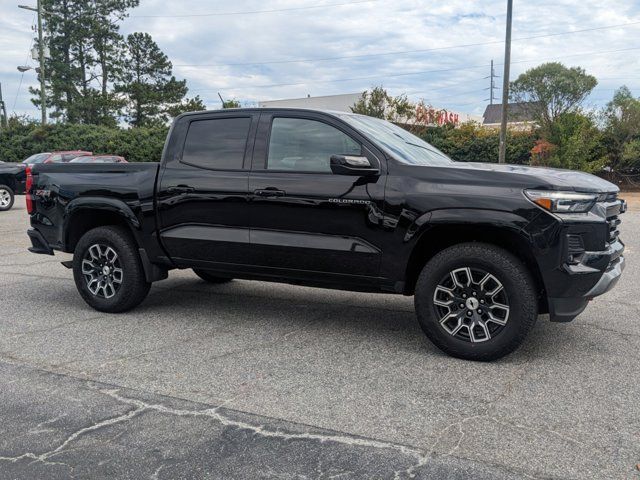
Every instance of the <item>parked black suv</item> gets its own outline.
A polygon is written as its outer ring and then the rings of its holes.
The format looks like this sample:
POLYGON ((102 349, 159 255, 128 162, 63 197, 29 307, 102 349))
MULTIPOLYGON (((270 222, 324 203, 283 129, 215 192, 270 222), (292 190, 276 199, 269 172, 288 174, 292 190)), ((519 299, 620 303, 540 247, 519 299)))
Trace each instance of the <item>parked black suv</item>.
POLYGON ((53 254, 53 249, 74 253, 73 268, 77 288, 86 302, 99 311, 122 313, 143 301, 152 283, 174 268, 192 268, 203 280, 217 284, 237 277, 351 290, 414 295, 419 323, 430 339, 445 352, 458 357, 479 360, 497 359, 517 348, 541 313, 549 313, 552 321, 569 321, 582 312, 590 300, 614 287, 624 267, 623 245, 618 237, 619 215, 626 209, 615 185, 585 173, 506 165, 455 162, 430 145, 389 122, 354 114, 290 109, 244 109, 184 114, 174 121, 160 163, 35 165, 29 170, 27 202, 33 228, 28 231, 35 253, 53 254))

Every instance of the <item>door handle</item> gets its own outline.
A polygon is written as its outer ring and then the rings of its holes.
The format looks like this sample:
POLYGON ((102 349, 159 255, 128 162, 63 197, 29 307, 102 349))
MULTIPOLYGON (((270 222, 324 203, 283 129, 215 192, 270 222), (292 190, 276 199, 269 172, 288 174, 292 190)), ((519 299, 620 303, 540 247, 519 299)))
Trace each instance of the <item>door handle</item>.
POLYGON ((272 187, 269 187, 265 189, 258 189, 254 191, 254 195, 262 197, 281 197, 286 195, 285 191, 272 187))
POLYGON ((176 186, 168 187, 166 191, 171 194, 177 194, 194 192, 196 188, 185 185, 180 185, 176 186))

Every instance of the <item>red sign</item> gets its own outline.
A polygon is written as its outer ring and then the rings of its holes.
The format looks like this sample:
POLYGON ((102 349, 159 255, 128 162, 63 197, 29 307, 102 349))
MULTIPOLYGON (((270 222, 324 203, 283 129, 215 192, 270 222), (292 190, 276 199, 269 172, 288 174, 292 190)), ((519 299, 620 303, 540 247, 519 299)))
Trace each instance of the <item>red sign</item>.
POLYGON ((446 111, 448 110, 442 109, 438 110, 430 106, 426 106, 421 104, 416 107, 416 123, 427 125, 437 125, 441 126, 447 124, 458 125, 460 120, 459 118, 459 114, 446 111))

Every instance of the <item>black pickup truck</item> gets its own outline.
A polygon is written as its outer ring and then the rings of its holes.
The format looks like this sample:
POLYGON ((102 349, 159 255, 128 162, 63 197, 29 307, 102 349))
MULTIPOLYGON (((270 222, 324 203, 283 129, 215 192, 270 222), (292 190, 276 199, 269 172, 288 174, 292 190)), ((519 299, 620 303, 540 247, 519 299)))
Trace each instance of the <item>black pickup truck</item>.
POLYGON ((173 122, 160 163, 36 165, 27 171, 27 204, 32 227, 28 232, 34 253, 53 254, 54 249, 75 254, 71 266, 79 293, 90 306, 104 312, 122 312, 137 306, 148 293, 151 283, 166 278, 169 270, 190 268, 205 281, 216 283, 242 278, 360 291, 414 295, 418 320, 427 336, 442 350, 457 357, 478 360, 496 359, 516 349, 541 313, 549 313, 551 321, 570 321, 582 312, 590 300, 614 287, 624 268, 623 245, 619 238, 619 215, 627 209, 615 185, 585 173, 519 166, 455 162, 430 145, 390 122, 353 114, 295 109, 243 109, 184 114, 173 122))

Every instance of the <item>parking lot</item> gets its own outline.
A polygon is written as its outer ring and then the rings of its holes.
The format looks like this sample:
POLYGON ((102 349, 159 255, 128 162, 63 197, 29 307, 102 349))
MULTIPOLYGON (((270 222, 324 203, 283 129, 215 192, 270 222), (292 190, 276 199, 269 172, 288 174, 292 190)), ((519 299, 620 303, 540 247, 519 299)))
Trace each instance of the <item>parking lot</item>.
POLYGON ((495 363, 472 363, 446 357, 428 342, 415 321, 412 298, 334 291, 248 281, 219 285, 205 284, 190 271, 172 271, 168 280, 155 284, 147 300, 138 309, 123 315, 100 314, 86 306, 76 292, 71 271, 59 264, 70 256, 47 257, 27 253, 25 199, 18 197, 14 210, 0 213, 0 478, 318 478, 468 478, 473 472, 473 478, 640 478, 640 203, 637 197, 623 218, 622 237, 627 244, 628 267, 616 289, 595 301, 571 324, 552 324, 542 316, 521 350, 495 363))

